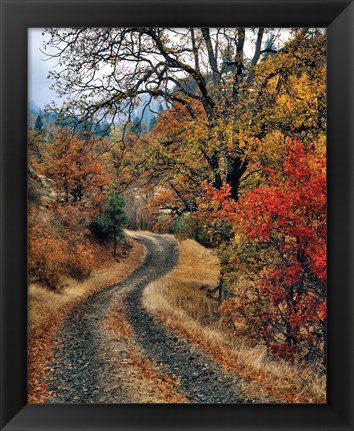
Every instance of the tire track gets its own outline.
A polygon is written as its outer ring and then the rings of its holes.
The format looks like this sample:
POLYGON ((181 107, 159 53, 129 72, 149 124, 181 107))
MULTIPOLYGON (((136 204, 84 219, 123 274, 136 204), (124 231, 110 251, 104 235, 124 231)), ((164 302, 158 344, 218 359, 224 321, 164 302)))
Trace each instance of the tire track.
MULTIPOLYGON (((242 403, 247 402, 237 394, 237 378, 221 371, 220 367, 204 355, 192 344, 176 336, 154 319, 142 306, 142 290, 150 283, 171 271, 178 261, 178 248, 176 240, 171 236, 134 233, 133 237, 143 243, 146 249, 146 255, 143 263, 130 274, 126 279, 95 294, 72 309, 69 313, 57 335, 60 346, 53 351, 55 359, 50 378, 50 389, 56 392, 57 396, 47 402, 54 403, 73 403, 122 402, 122 396, 110 389, 110 381, 115 378, 109 356, 117 352, 104 344, 105 339, 101 337, 101 324, 118 291, 126 288, 126 313, 135 333, 134 340, 140 347, 145 355, 153 360, 159 372, 167 374, 178 382, 184 394, 191 403, 242 403)), ((128 398, 123 402, 129 402, 128 398)))
MULTIPOLYGON (((203 354, 200 350, 189 342, 175 335, 163 326, 152 316, 146 311, 142 304, 143 289, 146 285, 138 285, 128 293, 126 306, 127 314, 135 332, 136 340, 146 354, 158 364, 160 371, 178 380, 184 394, 191 403, 243 403, 248 402, 237 393, 238 380, 235 376, 222 372, 220 367, 203 354)), ((176 266, 178 259, 178 249, 176 240, 162 237, 148 237, 143 239, 144 244, 149 251, 147 258, 156 272, 161 268, 167 267, 176 266), (159 243, 159 255, 156 255, 155 240, 159 243)))

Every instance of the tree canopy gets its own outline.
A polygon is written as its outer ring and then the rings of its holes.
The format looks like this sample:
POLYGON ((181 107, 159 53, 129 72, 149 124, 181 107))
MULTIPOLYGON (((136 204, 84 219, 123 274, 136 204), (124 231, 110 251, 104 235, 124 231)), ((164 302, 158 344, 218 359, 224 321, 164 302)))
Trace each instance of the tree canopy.
POLYGON ((288 359, 307 360, 324 358, 326 313, 326 219, 326 192, 325 169, 326 144, 326 37, 322 29, 294 28, 289 39, 281 43, 277 29, 217 28, 77 28, 73 29, 47 29, 46 53, 58 60, 58 66, 51 74, 53 87, 64 100, 62 107, 50 107, 60 115, 60 126, 66 130, 53 136, 48 147, 43 144, 43 134, 33 131, 37 144, 31 142, 31 148, 42 173, 54 183, 58 206, 74 206, 86 211, 111 236, 115 248, 124 222, 122 193, 126 199, 130 214, 136 219, 139 213, 145 226, 172 229, 178 224, 183 234, 218 247, 221 265, 222 307, 233 327, 263 341, 274 354, 288 359), (114 184, 115 195, 109 195, 107 184, 114 184))
POLYGON ((295 30, 293 39, 275 51, 276 33, 260 28, 250 31, 254 40, 249 59, 246 54, 247 33, 245 28, 221 28, 217 29, 201 28, 178 29, 160 28, 87 28, 83 29, 48 29, 50 39, 46 45, 58 60, 60 68, 52 72, 53 86, 60 96, 71 96, 63 104, 62 113, 79 121, 108 120, 113 122, 117 119, 129 126, 136 135, 141 129, 140 122, 131 116, 141 96, 148 96, 144 110, 153 98, 163 98, 168 105, 183 112, 184 122, 202 124, 203 145, 206 150, 203 156, 206 167, 211 173, 214 186, 219 190, 225 180, 230 186, 232 197, 237 201, 242 179, 249 166, 251 148, 260 145, 268 146, 268 140, 280 139, 276 132, 309 134, 325 127, 325 106, 324 87, 318 86, 324 72, 325 62, 325 37, 321 31, 310 29, 295 30), (314 99, 305 99, 310 87, 318 93, 314 99), (269 58, 264 58, 266 53, 276 53, 269 58), (269 37, 264 44, 265 34, 269 37))

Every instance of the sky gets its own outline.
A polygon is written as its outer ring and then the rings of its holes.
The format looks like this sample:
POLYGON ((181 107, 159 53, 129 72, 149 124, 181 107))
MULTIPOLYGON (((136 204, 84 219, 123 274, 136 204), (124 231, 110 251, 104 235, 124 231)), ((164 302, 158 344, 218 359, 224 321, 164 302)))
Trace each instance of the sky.
MULTIPOLYGON (((28 100, 32 101, 42 109, 44 109, 45 105, 53 101, 54 101, 60 104, 60 100, 54 91, 50 90, 51 82, 48 78, 48 74, 51 69, 55 69, 56 65, 56 61, 47 57, 43 51, 43 42, 49 38, 42 35, 44 29, 36 28, 29 29, 28 42, 28 70, 29 74, 28 79, 28 87, 29 95, 28 100)), ((284 41, 288 39, 290 34, 290 29, 280 29, 281 35, 280 40, 284 41)), ((252 54, 250 50, 251 43, 248 48, 246 44, 245 52, 249 51, 249 58, 252 54)))
POLYGON ((43 48, 43 42, 46 38, 42 35, 43 29, 33 29, 29 29, 28 38, 28 92, 29 92, 28 96, 29 101, 33 101, 43 109, 45 105, 53 100, 58 100, 55 92, 49 89, 50 85, 50 81, 47 77, 50 69, 55 67, 55 61, 51 59, 50 60, 39 50, 43 48))

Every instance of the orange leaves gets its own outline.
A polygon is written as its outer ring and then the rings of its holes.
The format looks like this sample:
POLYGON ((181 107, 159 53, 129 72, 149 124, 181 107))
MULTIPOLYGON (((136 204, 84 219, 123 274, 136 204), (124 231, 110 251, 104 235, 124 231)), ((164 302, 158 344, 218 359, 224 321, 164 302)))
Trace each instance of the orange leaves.
POLYGON ((70 276, 77 279, 81 279, 88 276, 92 271, 94 264, 94 258, 92 246, 85 236, 86 231, 84 225, 78 221, 79 214, 79 210, 68 206, 68 212, 54 211, 48 221, 41 220, 41 223, 36 223, 30 226, 28 238, 29 246, 28 269, 30 281, 36 281, 52 289, 60 289, 60 281, 63 276, 70 276), (67 218, 61 216, 65 214, 67 218))
POLYGON ((34 225, 29 230, 29 251, 28 270, 30 278, 33 278, 45 284, 49 287, 54 289, 56 288, 60 277, 65 271, 67 261, 68 247, 68 243, 64 240, 51 237, 50 233, 44 230, 42 226, 34 225))
MULTIPOLYGON (((293 36, 286 44, 285 49, 259 63, 255 71, 254 80, 251 84, 248 93, 252 96, 242 102, 242 108, 238 107, 239 120, 237 124, 238 136, 247 154, 253 162, 260 162, 264 165, 277 166, 283 162, 283 144, 288 137, 298 137, 306 145, 312 142, 319 142, 325 140, 326 122, 326 36, 320 31, 315 31, 305 37, 302 31, 295 31, 293 36)), ((324 141, 319 146, 324 147, 324 141)))
POLYGON ((61 130, 52 141, 41 147, 43 152, 38 160, 37 167, 45 179, 42 192, 47 194, 47 210, 40 214, 39 220, 29 228, 29 275, 32 280, 36 280, 53 289, 58 288, 61 277, 65 275, 80 279, 89 275, 94 265, 94 257, 92 247, 87 238, 88 231, 87 227, 90 223, 93 215, 97 212, 102 200, 103 188, 109 181, 104 168, 98 159, 95 140, 85 141, 78 136, 72 136, 61 130))
POLYGON ((223 184, 223 186, 219 189, 214 188, 212 184, 209 183, 205 183, 204 189, 208 196, 214 204, 216 203, 221 204, 221 203, 229 206, 230 202, 226 200, 230 197, 230 186, 227 184, 223 184))
POLYGON ((60 133, 55 140, 49 144, 48 149, 45 155, 45 160, 42 167, 44 174, 53 181, 57 196, 57 202, 64 202, 69 203, 76 202, 85 207, 93 205, 94 199, 100 192, 103 186, 107 185, 109 181, 102 164, 98 161, 91 143, 83 140, 76 136, 70 136, 64 133, 60 133))
POLYGON ((80 280, 85 278, 89 276, 94 267, 94 259, 93 248, 87 240, 83 243, 76 242, 78 243, 71 244, 70 256, 68 256, 68 260, 70 271, 70 275, 74 278, 80 280))

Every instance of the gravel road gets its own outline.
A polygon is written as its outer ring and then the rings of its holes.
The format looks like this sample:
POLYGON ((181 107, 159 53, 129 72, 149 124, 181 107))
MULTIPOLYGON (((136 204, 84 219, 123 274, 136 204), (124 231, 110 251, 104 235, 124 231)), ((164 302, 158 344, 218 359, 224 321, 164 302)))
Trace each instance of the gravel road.
POLYGON ((82 302, 70 311, 56 337, 60 347, 54 351, 55 362, 52 373, 49 377, 50 389, 56 392, 57 396, 47 401, 53 403, 78 403, 117 402, 116 394, 110 393, 110 380, 116 379, 108 353, 117 354, 113 346, 111 350, 103 343, 101 324, 115 297, 122 289, 126 289, 126 314, 134 332, 134 341, 145 355, 153 361, 158 372, 166 374, 179 383, 181 390, 190 403, 243 403, 248 402, 238 394, 238 381, 235 376, 224 373, 217 364, 212 361, 193 345, 185 340, 178 337, 164 327, 142 307, 142 290, 151 282, 171 271, 178 261, 178 248, 176 240, 172 236, 164 235, 134 233, 133 237, 144 244, 147 253, 142 264, 120 283, 106 288, 82 302), (112 370, 107 374, 106 369, 112 370))

